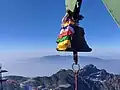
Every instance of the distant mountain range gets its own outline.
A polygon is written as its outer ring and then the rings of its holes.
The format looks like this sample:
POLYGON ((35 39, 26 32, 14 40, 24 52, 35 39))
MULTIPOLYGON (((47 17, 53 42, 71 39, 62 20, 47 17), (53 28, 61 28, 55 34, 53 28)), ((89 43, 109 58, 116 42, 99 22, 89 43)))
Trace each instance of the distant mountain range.
MULTIPOLYGON (((28 63, 28 61, 33 63, 35 62, 39 64, 43 64, 41 65, 41 69, 43 65, 47 67, 45 68, 49 68, 46 66, 50 66, 51 71, 56 71, 54 70, 56 66, 57 68, 61 69, 59 68, 71 68, 71 64, 73 63, 73 56, 71 55, 50 55, 46 56, 33 58, 28 59, 27 61, 28 63)), ((115 73, 120 73, 119 69, 120 67, 120 60, 114 59, 106 59, 97 57, 89 56, 79 56, 79 63, 81 66, 82 67, 89 64, 92 64, 98 67, 99 68, 103 68, 107 70, 108 72, 115 73), (114 67, 111 67, 109 66, 113 66, 114 64, 114 67)))
MULTIPOLYGON (((4 76, 9 80, 5 83, 4 84, 4 90, 24 90, 23 87, 27 85, 38 88, 38 89, 35 90, 74 90, 74 74, 72 70, 68 69, 69 70, 62 69, 61 70, 54 74, 48 77, 49 76, 39 77, 41 76, 31 78, 27 77, 17 76, 4 76)), ((87 65, 82 68, 81 69, 79 73, 79 86, 79 90, 120 90, 120 75, 117 75, 109 73, 106 70, 102 69, 98 69, 92 64, 88 64, 90 65, 87 65)), ((43 60, 47 58, 45 57, 41 58, 43 59, 43 60)), ((51 57, 48 56, 48 58, 51 58, 51 57)), ((56 57, 53 58, 57 59, 56 57)), ((85 58, 87 57, 82 57, 85 58)), ((48 59, 50 60, 52 59, 48 59)), ((97 58, 96 59, 97 61, 97 58)))
MULTIPOLYGON (((73 56, 69 55, 64 56, 66 55, 62 56, 64 55, 50 55, 48 56, 38 57, 27 59, 28 60, 27 61, 31 62, 35 63, 33 62, 39 63, 43 63, 43 64, 47 63, 52 64, 57 64, 55 63, 63 64, 63 63, 67 65, 68 64, 73 62, 73 56)), ((103 63, 101 64, 107 63, 111 63, 115 60, 106 60, 101 58, 89 56, 79 56, 78 59, 79 59, 79 63, 83 64, 81 63, 89 64, 93 64, 91 63, 95 64, 99 64, 103 63)), ((25 61, 26 61, 26 60, 22 60, 25 61)))
MULTIPOLYGON (((9 71, 9 72, 4 75, 8 75, 6 76, 10 75, 16 75, 32 77, 39 76, 49 76, 61 69, 71 69, 71 66, 73 62, 73 58, 72 55, 49 55, 47 56, 39 57, 27 58, 16 60, 9 60, 9 62, 5 62, 3 63, 3 67, 9 71)), ((109 72, 112 73, 119 74, 120 72, 119 67, 120 69, 120 60, 114 59, 106 59, 98 57, 86 56, 79 56, 79 63, 82 69, 85 65, 92 64, 96 66, 98 67, 96 68, 103 68, 109 72)))
MULTIPOLYGON (((49 55, 47 56, 39 57, 27 59, 30 61, 43 62, 41 61, 46 62, 54 62, 52 61, 56 62, 61 61, 66 61, 73 60, 73 56, 71 55, 49 55)), ((80 58, 80 63, 81 61, 88 62, 90 61, 91 62, 109 62, 114 60, 118 60, 116 59, 104 59, 96 57, 88 56, 78 56, 79 60, 80 58)))

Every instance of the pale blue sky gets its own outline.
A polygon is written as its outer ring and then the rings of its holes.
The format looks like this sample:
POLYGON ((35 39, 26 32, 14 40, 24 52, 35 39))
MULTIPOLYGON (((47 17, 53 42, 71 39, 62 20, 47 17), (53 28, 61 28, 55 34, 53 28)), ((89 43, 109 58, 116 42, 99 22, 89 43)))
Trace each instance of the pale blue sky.
MULTIPOLYGON (((60 28, 61 19, 64 15, 65 13, 65 9, 64 0, 36 0, 0 0, 0 48, 1 52, 6 52, 18 51, 16 52, 23 51, 41 51, 45 50, 47 53, 47 49, 52 50, 52 52, 56 52, 56 43, 57 35, 59 34, 60 28)), ((88 43, 93 49, 94 52, 94 50, 98 52, 103 51, 110 50, 108 51, 113 51, 117 52, 116 50, 120 51, 120 39, 119 41, 120 35, 120 30, 115 23, 112 18, 103 4, 101 0, 83 0, 82 10, 81 12, 84 16, 85 17, 83 21, 79 24, 85 28, 85 36, 88 43)))
MULTIPOLYGON (((61 68, 70 68, 73 60, 68 60, 71 64, 65 64, 58 62, 60 64, 43 64, 34 62, 29 62, 29 60, 25 58, 37 57, 40 57, 41 55, 56 54, 62 54, 56 51, 56 40, 59 33, 60 29, 61 20, 65 13, 65 9, 64 0, 0 0, 0 63, 2 63, 4 68, 6 68, 9 72, 9 74, 26 75, 33 75, 42 74, 47 75, 51 73, 55 72, 61 68), (30 69, 33 71, 28 72, 28 69, 30 69), (25 60, 25 63, 19 61, 25 60), (34 65, 34 67, 30 66, 34 65), (35 71, 39 70, 39 72, 35 71), (15 67, 16 64, 16 69, 15 67), (45 67, 48 66, 50 67, 45 67)), ((101 0, 83 0, 82 10, 81 13, 85 16, 84 20, 80 22, 80 25, 84 27, 85 29, 85 36, 88 43, 92 48, 93 50, 94 51, 88 54, 84 53, 84 55, 89 55, 102 57, 104 56, 107 58, 119 58, 120 60, 119 52, 120 54, 120 30, 112 18, 103 4, 101 0)), ((113 63, 107 64, 109 63, 101 63, 101 67, 104 68, 102 65, 105 65, 107 69, 113 71, 115 70, 119 73, 117 70, 120 66, 117 60, 116 62, 114 63, 116 67, 111 69, 109 66, 113 65, 113 63)), ((67 55, 69 53, 62 53, 64 54, 62 55, 67 55)))

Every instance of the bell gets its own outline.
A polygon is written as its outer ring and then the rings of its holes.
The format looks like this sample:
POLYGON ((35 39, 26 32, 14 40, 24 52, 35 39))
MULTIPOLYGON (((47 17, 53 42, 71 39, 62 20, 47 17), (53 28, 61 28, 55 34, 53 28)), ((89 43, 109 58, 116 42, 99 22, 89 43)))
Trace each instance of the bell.
MULTIPOLYGON (((68 48, 64 51, 73 52, 73 51, 80 52, 91 52, 92 50, 88 45, 84 37, 85 33, 84 34, 84 29, 82 27, 76 26, 74 28, 75 32, 73 36, 72 35, 71 48, 68 48)), ((57 51, 59 51, 58 49, 57 51)))

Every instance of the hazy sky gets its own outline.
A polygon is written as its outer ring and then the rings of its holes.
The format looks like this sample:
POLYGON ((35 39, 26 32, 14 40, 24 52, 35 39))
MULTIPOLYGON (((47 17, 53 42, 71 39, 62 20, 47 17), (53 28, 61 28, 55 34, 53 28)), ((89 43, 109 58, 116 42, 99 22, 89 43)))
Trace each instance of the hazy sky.
MULTIPOLYGON (((60 26, 61 20, 65 13, 65 9, 64 0, 46 0, 18 0, 0 0, 0 50, 1 52, 5 52, 10 51, 8 52, 17 51, 36 51, 34 50, 40 51, 49 49, 50 50, 55 51, 56 45, 56 39, 60 30, 60 26)), ((85 16, 83 17, 85 17, 83 21, 82 20, 80 25, 81 25, 85 28, 85 32, 86 32, 85 36, 88 43, 93 49, 94 50, 98 49, 97 53, 100 50, 106 51, 105 48, 110 51, 116 50, 120 49, 120 39, 119 41, 120 35, 120 31, 119 29, 106 9, 101 0, 83 0, 82 11, 81 13, 85 16)))
MULTIPOLYGON (((56 51, 56 40, 59 33, 60 29, 61 20, 65 13, 65 9, 64 0, 0 0, 0 62, 2 62, 8 69, 10 64, 13 68, 10 69, 14 71, 14 65, 10 63, 12 59, 17 60, 26 57, 37 57, 42 55, 53 54, 61 54, 56 51)), ((95 55, 100 56, 104 55, 109 57, 120 58, 119 56, 120 50, 120 30, 115 23, 112 18, 103 4, 101 0, 83 0, 83 3, 81 13, 85 16, 84 20, 80 22, 80 25, 85 28, 85 36, 88 43, 93 49, 93 52, 88 54, 84 53, 84 55, 95 55)), ((21 71, 23 70, 22 68, 21 71)))

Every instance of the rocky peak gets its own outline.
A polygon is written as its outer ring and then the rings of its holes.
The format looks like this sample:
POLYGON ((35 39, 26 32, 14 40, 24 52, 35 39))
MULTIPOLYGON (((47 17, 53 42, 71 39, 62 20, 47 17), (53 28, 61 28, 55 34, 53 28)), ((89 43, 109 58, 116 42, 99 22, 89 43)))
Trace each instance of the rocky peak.
MULTIPOLYGON (((15 89, 13 86, 15 85, 9 86, 12 84, 6 85, 5 86, 6 88, 5 89, 6 90, 7 87, 8 88, 9 88, 8 90, 23 90, 23 86, 27 85, 38 88, 38 90, 48 90, 52 89, 57 90, 73 90, 74 88, 74 74, 72 70, 68 70, 62 69, 61 70, 49 77, 46 76, 42 77, 27 78, 23 77, 25 78, 18 76, 20 77, 14 76, 7 76, 7 79, 12 80, 18 81, 17 89, 15 89), (23 79, 23 81, 19 82, 19 80, 20 80, 23 79)), ((81 90, 120 90, 120 75, 117 75, 109 74, 106 70, 102 69, 101 70, 96 68, 94 65, 90 64, 91 65, 86 65, 85 67, 80 70, 78 81, 79 85, 78 89, 79 88, 81 90)))
POLYGON ((82 69, 80 71, 80 76, 85 77, 86 77, 93 73, 99 72, 100 70, 96 68, 93 64, 89 64, 91 65, 87 65, 82 69))

